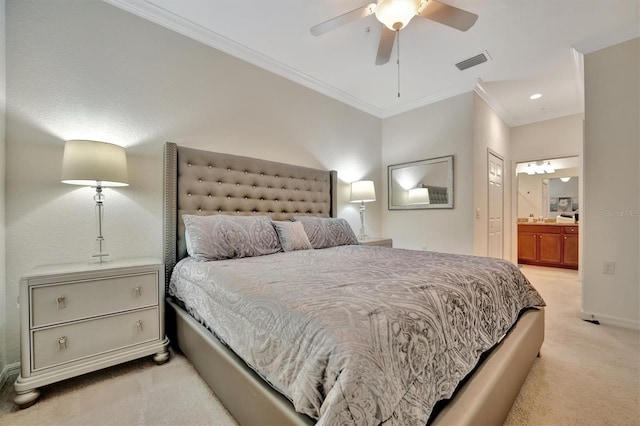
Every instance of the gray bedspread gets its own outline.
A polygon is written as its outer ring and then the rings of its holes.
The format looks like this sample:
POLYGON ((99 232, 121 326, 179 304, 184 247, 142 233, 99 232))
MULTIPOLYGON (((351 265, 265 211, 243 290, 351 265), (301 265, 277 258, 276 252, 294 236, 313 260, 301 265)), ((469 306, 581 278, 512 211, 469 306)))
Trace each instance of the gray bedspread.
POLYGON ((184 259, 176 267, 170 282, 170 294, 182 300, 192 314, 209 328, 256 371, 291 400, 296 410, 317 419, 320 425, 425 424, 436 402, 450 397, 458 384, 476 365, 481 354, 499 342, 524 308, 544 305, 542 298, 512 262, 488 258, 366 246, 342 246, 327 249, 297 251, 250 258, 205 262, 184 259))

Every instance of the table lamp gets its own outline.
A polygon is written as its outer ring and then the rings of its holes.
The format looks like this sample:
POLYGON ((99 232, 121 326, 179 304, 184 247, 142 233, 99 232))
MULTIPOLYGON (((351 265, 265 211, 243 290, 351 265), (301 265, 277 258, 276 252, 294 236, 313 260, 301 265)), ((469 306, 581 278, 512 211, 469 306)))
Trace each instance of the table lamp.
POLYGON ((65 143, 62 170, 62 182, 68 184, 90 186, 96 189, 95 195, 98 235, 96 239, 96 252, 91 256, 99 262, 103 262, 108 255, 106 251, 106 244, 102 232, 102 226, 104 210, 104 195, 102 191, 102 187, 113 187, 128 186, 127 160, 124 148, 117 145, 103 142, 84 140, 70 140, 65 143))
POLYGON ((408 194, 409 198, 409 204, 430 204, 429 193, 428 188, 422 187, 417 187, 409 190, 408 194))
POLYGON ((351 185, 351 191, 350 202, 360 202, 360 214, 361 226, 358 237, 360 239, 366 239, 367 237, 365 229, 365 202, 371 202, 376 201, 374 182, 367 180, 352 182, 351 185))

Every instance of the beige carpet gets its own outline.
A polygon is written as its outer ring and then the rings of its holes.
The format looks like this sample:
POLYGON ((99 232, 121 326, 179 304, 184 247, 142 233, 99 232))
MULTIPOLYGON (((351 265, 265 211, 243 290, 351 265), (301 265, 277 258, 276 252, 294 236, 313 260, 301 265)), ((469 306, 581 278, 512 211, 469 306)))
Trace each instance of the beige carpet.
POLYGON ((505 425, 640 425, 640 332, 603 325, 594 325, 580 319, 580 284, 575 271, 525 266, 522 270, 542 295, 547 303, 546 314, 546 334, 540 358, 536 360, 506 421, 505 425))
MULTIPOLYGON (((506 425, 640 425, 640 333, 601 325, 594 325, 580 320, 580 289, 576 272, 548 268, 526 267, 522 270, 548 302, 546 336, 541 358, 537 359, 507 420, 506 425)), ((11 401, 14 395, 11 385, 6 385, 0 393, 0 425, 234 425, 235 422, 184 357, 174 354, 170 362, 158 367, 148 358, 44 387, 38 403, 25 410, 17 410, 11 401)))

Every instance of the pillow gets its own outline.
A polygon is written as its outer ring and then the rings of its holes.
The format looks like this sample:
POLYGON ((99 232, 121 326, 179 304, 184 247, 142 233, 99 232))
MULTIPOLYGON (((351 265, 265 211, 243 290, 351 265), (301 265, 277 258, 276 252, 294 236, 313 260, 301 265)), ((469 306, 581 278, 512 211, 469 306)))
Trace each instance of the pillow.
POLYGON ((297 222, 301 222, 311 244, 314 249, 318 249, 344 245, 358 244, 358 240, 348 222, 342 218, 327 218, 307 216, 296 216, 292 219, 297 222))
POLYGON ((200 216, 184 214, 183 218, 185 225, 185 236, 187 252, 193 258, 204 261, 257 256, 275 253, 281 250, 279 240, 274 228, 271 224, 271 219, 266 216, 232 216, 220 215, 200 216))
POLYGON ((303 224, 299 222, 283 221, 274 221, 273 225, 279 238, 282 249, 286 252, 289 251, 313 249, 305 231, 303 224))

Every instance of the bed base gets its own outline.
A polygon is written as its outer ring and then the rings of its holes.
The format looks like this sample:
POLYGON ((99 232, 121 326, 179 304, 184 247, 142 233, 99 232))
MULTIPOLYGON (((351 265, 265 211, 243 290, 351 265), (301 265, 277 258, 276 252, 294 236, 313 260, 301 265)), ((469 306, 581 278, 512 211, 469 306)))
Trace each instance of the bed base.
POLYGON ((232 351, 218 340, 203 326, 183 309, 167 298, 167 328, 172 344, 176 344, 219 399, 240 425, 271 425, 275 426, 296 425, 314 425, 314 420, 303 414, 295 412, 290 401, 267 384, 232 351))
MULTIPOLYGON (((204 327, 180 307, 167 299, 167 327, 172 336, 171 342, 179 347, 212 390, 240 425, 313 425, 314 419, 294 411, 292 403, 266 383, 228 348, 222 344, 204 327)), ((472 375, 456 392, 454 396, 432 421, 431 425, 500 425, 504 422, 535 359, 539 355, 544 337, 544 309, 530 309, 522 314, 518 321, 502 342, 494 348, 472 375)))

